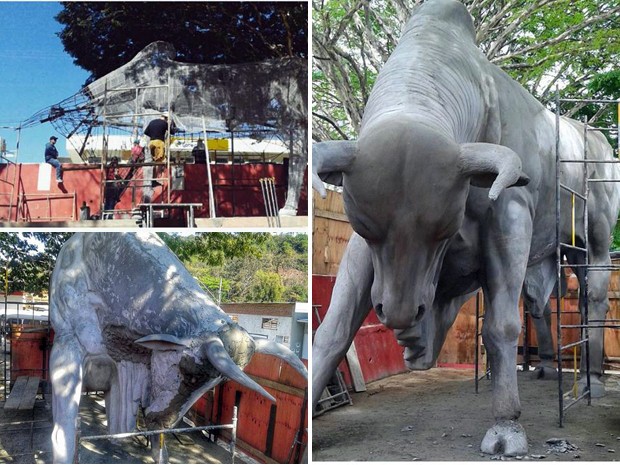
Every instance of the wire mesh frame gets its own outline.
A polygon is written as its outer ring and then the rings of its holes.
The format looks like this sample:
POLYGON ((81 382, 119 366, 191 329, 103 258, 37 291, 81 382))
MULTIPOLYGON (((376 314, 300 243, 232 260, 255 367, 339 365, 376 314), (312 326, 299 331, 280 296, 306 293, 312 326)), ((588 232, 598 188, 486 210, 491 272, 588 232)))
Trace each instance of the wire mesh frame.
MULTIPOLYGON (((589 159, 587 146, 589 130, 599 130, 600 128, 589 128, 587 118, 584 116, 584 151, 582 160, 561 160, 559 147, 560 143, 560 102, 578 102, 582 103, 613 104, 618 105, 618 152, 620 156, 620 100, 570 99, 560 99, 558 89, 556 88, 555 128, 556 136, 555 144, 556 166, 556 260, 557 282, 560 284, 564 268, 570 266, 582 268, 584 278, 584 294, 582 315, 581 336, 579 341, 563 346, 562 341, 562 329, 569 326, 561 324, 561 319, 563 302, 560 286, 556 286, 556 309, 558 384, 559 414, 559 426, 563 427, 564 412, 582 399, 586 399, 589 406, 591 402, 591 387, 589 329, 595 327, 617 329, 617 325, 597 324, 593 326, 589 323, 588 292, 588 270, 609 270, 618 268, 611 266, 598 266, 589 264, 588 200, 590 188, 590 182, 620 182, 615 179, 607 179, 589 180, 589 163, 618 163, 617 160, 602 161, 589 159), (584 248, 575 247, 574 240, 570 247, 581 250, 584 254, 584 263, 577 265, 566 265, 562 263, 561 240, 561 195, 562 189, 571 193, 572 203, 577 198, 584 203, 584 248), (575 347, 582 344, 584 349, 582 355, 585 359, 586 376, 586 391, 581 395, 576 395, 574 400, 564 406, 564 395, 562 383, 562 352, 568 348, 575 347), (583 188, 583 195, 576 192, 568 187, 561 184, 561 163, 583 163, 584 167, 583 188)), ((572 227, 574 236, 575 223, 573 219, 572 227)), ((603 128, 608 131, 613 128, 603 128)))
MULTIPOLYGON (((105 210, 105 197, 107 180, 106 171, 106 167, 108 164, 108 139, 110 126, 107 121, 112 118, 127 117, 131 117, 137 123, 137 118, 149 115, 151 113, 144 113, 139 110, 139 94, 140 90, 144 90, 160 88, 165 89, 168 115, 167 122, 168 126, 165 143, 165 152, 166 156, 165 167, 166 173, 163 179, 168 181, 166 199, 166 203, 171 203, 171 198, 170 173, 171 169, 170 150, 170 137, 171 123, 173 116, 171 107, 170 76, 169 71, 167 84, 140 86, 128 88, 120 88, 108 89, 106 81, 104 89, 103 101, 101 119, 102 117, 102 154, 100 166, 100 210, 102 218, 108 213, 112 213, 117 210, 105 210), (129 114, 108 114, 107 110, 107 106, 109 99, 109 94, 114 93, 132 91, 136 94, 134 112, 129 114)), ((159 164, 152 163, 143 165, 147 166, 152 166, 155 173, 159 164)), ((154 173, 148 178, 152 181, 156 179, 154 173)), ((132 194, 132 211, 135 207, 134 203, 134 197, 132 194)), ((165 200, 162 195, 162 202, 165 200)))

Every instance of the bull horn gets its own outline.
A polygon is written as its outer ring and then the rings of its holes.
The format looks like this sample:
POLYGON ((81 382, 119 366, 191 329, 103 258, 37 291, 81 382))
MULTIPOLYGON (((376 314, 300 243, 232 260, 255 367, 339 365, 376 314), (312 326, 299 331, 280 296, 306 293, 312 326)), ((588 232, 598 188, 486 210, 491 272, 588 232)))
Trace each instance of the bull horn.
POLYGON ((297 356, 289 349, 283 345, 267 339, 255 339, 255 352, 274 356, 281 359, 287 363, 306 379, 307 379, 307 370, 305 366, 297 356))
POLYGON ((330 184, 337 185, 342 185, 342 173, 348 169, 355 158, 357 146, 356 141, 326 141, 313 144, 312 153, 312 168, 313 172, 312 185, 322 198, 326 198, 326 191, 322 180, 330 184))
POLYGON ((275 398, 262 388, 259 384, 254 381, 239 368, 234 362, 226 350, 221 340, 216 336, 211 336, 205 343, 205 355, 213 366, 224 376, 235 381, 240 384, 262 395, 274 403, 276 402, 275 398))
POLYGON ((529 181, 529 177, 521 171, 521 160, 515 152, 507 147, 495 144, 483 143, 467 143, 461 145, 461 151, 459 161, 459 167, 463 173, 472 177, 471 184, 481 187, 491 187, 488 195, 491 200, 496 200, 501 192, 506 188, 513 186, 525 186, 529 181))

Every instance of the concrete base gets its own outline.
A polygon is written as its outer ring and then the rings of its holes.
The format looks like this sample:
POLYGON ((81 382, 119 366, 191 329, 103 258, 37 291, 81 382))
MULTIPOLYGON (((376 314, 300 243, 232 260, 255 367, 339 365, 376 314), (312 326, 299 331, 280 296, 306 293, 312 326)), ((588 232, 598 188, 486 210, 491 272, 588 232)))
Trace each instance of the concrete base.
MULTIPOLYGON (((129 229, 140 227, 135 219, 115 219, 113 220, 98 220, 64 221, 28 222, 0 222, 0 228, 64 228, 68 229, 89 228, 106 228, 129 229)), ((207 218, 195 218, 197 228, 258 228, 265 229, 269 228, 269 222, 267 217, 224 217, 215 219, 207 218)), ((281 227, 286 228, 307 229, 309 222, 307 216, 283 216, 281 219, 281 227)))

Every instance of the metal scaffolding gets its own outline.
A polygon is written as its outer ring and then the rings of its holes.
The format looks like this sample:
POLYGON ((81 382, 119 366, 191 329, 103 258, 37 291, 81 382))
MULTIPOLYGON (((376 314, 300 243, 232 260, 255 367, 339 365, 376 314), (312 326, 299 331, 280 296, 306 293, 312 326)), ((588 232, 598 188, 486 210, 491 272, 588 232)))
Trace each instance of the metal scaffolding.
MULTIPOLYGON (((588 202, 591 183, 618 183, 619 179, 598 179, 590 178, 589 165, 598 163, 613 164, 620 163, 617 158, 610 160, 594 160, 588 158, 588 134, 592 131, 618 131, 618 126, 598 128, 589 126, 587 119, 584 119, 584 150, 582 159, 570 160, 560 158, 560 111, 562 102, 576 102, 589 104, 618 105, 618 114, 620 118, 620 100, 582 99, 561 99, 556 90, 556 115, 555 119, 556 131, 555 149, 556 155, 556 242, 557 282, 561 284, 565 268, 583 271, 583 290, 584 299, 580 299, 581 313, 581 323, 577 325, 562 324, 561 318, 564 313, 561 285, 556 285, 557 347, 559 409, 559 426, 563 426, 564 412, 581 400, 586 399, 589 405, 591 404, 590 357, 590 337, 589 330, 595 328, 603 328, 618 329, 617 320, 593 320, 589 318, 588 273, 592 271, 607 271, 620 270, 619 265, 596 265, 590 263, 589 248, 588 202), (577 347, 581 347, 581 357, 584 357, 585 373, 586 389, 581 395, 575 390, 574 399, 564 405, 562 353, 572 348, 576 374, 577 347), (561 178, 562 164, 577 163, 584 166, 581 192, 563 184, 561 178), (561 230, 562 209, 561 200, 561 192, 567 192, 571 199, 570 209, 572 213, 572 243, 562 243, 561 230), (583 202, 583 246, 577 246, 575 239, 576 222, 575 205, 577 201, 583 202), (562 329, 581 329, 580 339, 564 345, 562 341, 562 329), (563 260, 563 253, 566 249, 582 253, 584 258, 584 263, 568 263, 563 260)), ((620 154, 620 132, 618 138, 618 151, 620 154)))

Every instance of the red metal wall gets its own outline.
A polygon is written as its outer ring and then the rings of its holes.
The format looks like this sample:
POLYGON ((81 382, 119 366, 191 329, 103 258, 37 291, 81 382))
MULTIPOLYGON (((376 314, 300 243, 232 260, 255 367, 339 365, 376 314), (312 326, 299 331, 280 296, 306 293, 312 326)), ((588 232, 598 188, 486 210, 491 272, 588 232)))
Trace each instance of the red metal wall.
MULTIPOLYGON (((297 455, 302 457, 307 441, 307 381, 287 364, 274 357, 256 353, 244 371, 265 388, 276 400, 275 406, 261 395, 233 381, 229 381, 217 387, 214 393, 208 393, 194 407, 208 424, 225 424, 231 422, 234 404, 239 398, 238 411, 238 447, 247 454, 262 462, 291 463, 297 455), (304 445, 292 448, 300 425, 302 429, 298 439, 304 445), (272 408, 275 413, 271 434, 269 433, 272 408)), ((231 434, 225 429, 221 435, 229 440, 231 434)))
MULTIPOLYGON (((27 221, 45 220, 50 216, 62 220, 79 219, 79 207, 85 202, 90 208, 92 214, 99 214, 101 196, 100 183, 100 169, 94 165, 89 169, 73 171, 68 170, 63 173, 63 184, 57 185, 54 179, 53 169, 50 176, 51 186, 50 191, 38 191, 37 186, 38 180, 39 164, 0 164, 0 220, 20 221, 23 215, 27 221), (18 194, 26 194, 28 207, 17 213, 18 194), (53 194, 54 198, 47 200, 47 194, 53 194)), ((232 165, 222 164, 211 165, 217 216, 265 216, 264 203, 259 178, 274 177, 276 181, 276 190, 280 209, 284 204, 287 181, 287 166, 280 164, 247 163, 232 165)), ((171 203, 203 203, 204 207, 196 213, 196 217, 209 217, 208 207, 209 203, 208 180, 205 164, 186 164, 185 169, 185 190, 171 192, 171 203)), ((305 179, 299 204, 298 215, 307 215, 307 183, 305 179)), ((131 209, 131 189, 126 189, 116 209, 131 209)), ((154 203, 162 202, 162 188, 157 187, 155 191, 154 203)), ((139 203, 142 197, 141 189, 136 188, 136 198, 139 203)), ((121 168, 119 173, 124 177, 129 168, 121 168)), ((142 177, 140 167, 134 177, 142 177)), ((65 164, 64 167, 69 168, 79 166, 65 164)))
POLYGON ((53 338, 53 334, 52 330, 43 329, 40 327, 24 324, 25 325, 11 325, 11 334, 10 338, 11 350, 11 381, 13 382, 19 376, 35 376, 44 379, 48 379, 49 359, 53 338))
MULTIPOLYGON (((403 353, 404 349, 399 346, 392 332, 379 322, 374 311, 371 311, 364 321, 354 340, 355 345, 364 378, 367 382, 383 378, 395 374, 407 371, 404 364, 403 353)), ((312 275, 312 305, 320 305, 319 312, 322 321, 328 308, 335 282, 335 276, 312 275)), ((351 386, 350 372, 344 360, 340 365, 340 370, 344 372, 346 384, 351 386)), ((312 324, 313 332, 319 327, 314 314, 312 324)))

